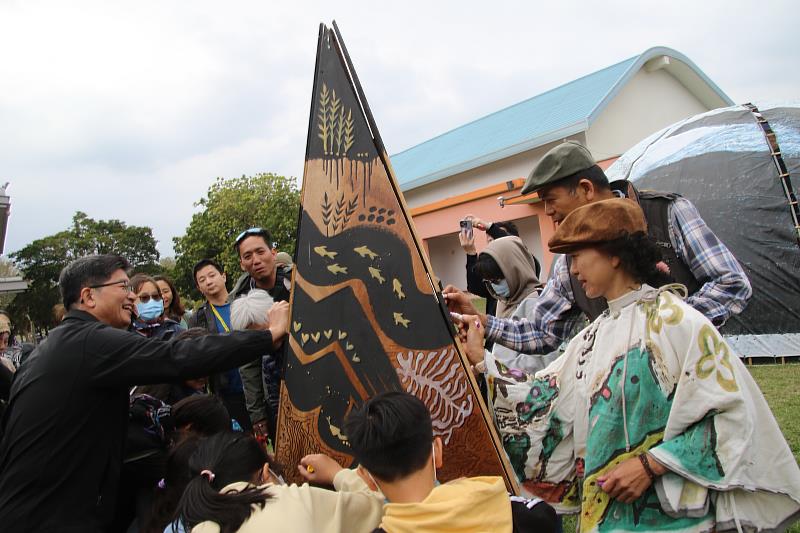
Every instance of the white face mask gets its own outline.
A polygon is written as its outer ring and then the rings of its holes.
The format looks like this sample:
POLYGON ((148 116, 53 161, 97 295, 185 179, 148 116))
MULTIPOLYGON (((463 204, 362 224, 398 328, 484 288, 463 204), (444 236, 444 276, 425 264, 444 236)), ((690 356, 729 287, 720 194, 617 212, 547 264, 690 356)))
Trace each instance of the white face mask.
POLYGON ((503 279, 498 283, 490 283, 492 288, 496 295, 502 298, 508 298, 510 295, 510 289, 507 280, 503 279))
MULTIPOLYGON (((434 475, 434 485, 438 485, 437 473, 436 469, 435 452, 435 445, 436 444, 432 443, 432 457, 431 455, 432 460, 434 475)), ((364 470, 380 492, 384 493, 375 479, 368 470, 364 469, 364 470)), ((389 502, 388 498, 385 498, 387 503, 389 502)))

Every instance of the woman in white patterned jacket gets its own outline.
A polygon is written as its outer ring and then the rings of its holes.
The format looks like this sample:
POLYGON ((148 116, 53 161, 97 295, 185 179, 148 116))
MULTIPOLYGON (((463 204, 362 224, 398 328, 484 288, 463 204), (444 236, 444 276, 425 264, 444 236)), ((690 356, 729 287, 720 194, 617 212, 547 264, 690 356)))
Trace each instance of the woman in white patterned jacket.
POLYGON ((480 322, 467 316, 469 357, 479 370, 485 366, 496 418, 505 448, 524 488, 554 505, 560 513, 580 513, 580 531, 782 531, 797 518, 800 507, 800 470, 753 378, 710 322, 682 300, 683 286, 659 286, 659 251, 646 235, 646 223, 639 207, 627 199, 611 199, 590 204, 574 211, 563 221, 549 243, 550 251, 572 255, 572 270, 590 297, 606 297, 610 309, 572 339, 563 355, 533 376, 504 366, 481 350, 483 330, 480 322))

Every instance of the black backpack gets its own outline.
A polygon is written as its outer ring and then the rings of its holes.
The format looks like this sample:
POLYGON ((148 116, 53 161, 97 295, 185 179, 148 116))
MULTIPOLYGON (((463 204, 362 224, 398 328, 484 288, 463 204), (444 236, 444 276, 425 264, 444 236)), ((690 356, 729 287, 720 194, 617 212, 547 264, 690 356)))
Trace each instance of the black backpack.
POLYGON ((129 400, 129 417, 124 462, 130 462, 166 450, 172 437, 174 426, 171 415, 171 406, 157 398, 146 394, 132 394, 129 400))
POLYGON ((513 533, 527 533, 531 532, 544 533, 550 532, 555 533, 560 531, 559 520, 554 508, 542 500, 537 498, 531 499, 515 496, 511 496, 512 522, 512 529, 513 533))

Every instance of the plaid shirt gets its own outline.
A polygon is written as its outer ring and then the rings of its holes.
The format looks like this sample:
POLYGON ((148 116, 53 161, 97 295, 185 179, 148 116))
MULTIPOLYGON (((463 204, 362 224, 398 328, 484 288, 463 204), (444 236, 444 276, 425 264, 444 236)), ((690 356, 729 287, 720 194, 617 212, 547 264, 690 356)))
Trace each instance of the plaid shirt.
MULTIPOLYGON (((751 285, 741 266, 729 250, 707 226, 692 203, 683 198, 678 198, 669 205, 669 234, 677 256, 688 266, 695 277, 701 284, 700 289, 688 297, 687 302, 719 327, 731 316, 741 312, 752 294, 751 285)), ((489 315, 486 331, 487 338, 522 353, 545 353, 556 348, 579 323, 583 318, 580 309, 575 305, 565 256, 559 256, 556 260, 552 275, 533 308, 528 318, 500 319, 489 315)))

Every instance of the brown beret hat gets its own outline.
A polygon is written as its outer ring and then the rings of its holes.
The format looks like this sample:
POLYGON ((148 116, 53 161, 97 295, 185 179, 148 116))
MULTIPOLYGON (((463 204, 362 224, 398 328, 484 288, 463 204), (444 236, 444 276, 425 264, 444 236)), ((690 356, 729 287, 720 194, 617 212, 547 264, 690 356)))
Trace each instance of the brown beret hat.
POLYGON ((577 141, 567 141, 554 147, 545 154, 532 170, 521 190, 521 194, 526 194, 536 191, 545 186, 584 170, 593 167, 596 163, 588 149, 577 141))
POLYGON ((647 225, 642 211, 637 203, 626 198, 616 198, 591 203, 574 210, 561 222, 552 238, 547 242, 551 253, 568 253, 578 249, 610 241, 635 232, 647 232, 647 225))

